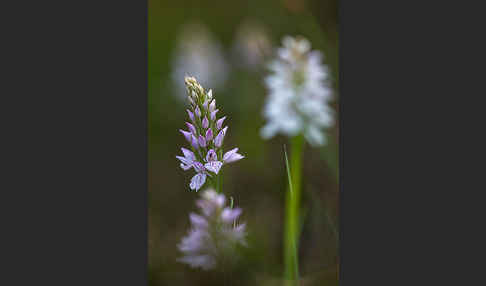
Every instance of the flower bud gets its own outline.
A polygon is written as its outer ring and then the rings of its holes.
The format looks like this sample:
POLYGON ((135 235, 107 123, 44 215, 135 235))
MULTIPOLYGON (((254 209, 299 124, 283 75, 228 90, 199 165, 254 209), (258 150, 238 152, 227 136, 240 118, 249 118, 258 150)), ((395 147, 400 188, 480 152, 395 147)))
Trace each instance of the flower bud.
POLYGON ((206 129, 209 127, 209 122, 207 118, 208 117, 204 117, 204 119, 202 121, 202 126, 205 130, 206 129))
POLYGON ((210 115, 210 117, 211 121, 215 121, 216 119, 216 114, 219 110, 217 109, 213 111, 212 111, 210 115))
POLYGON ((231 163, 239 160, 244 158, 244 156, 238 153, 237 154, 238 148, 235 148, 227 152, 223 155, 223 161, 226 163, 231 163))
POLYGON ((198 140, 193 134, 192 136, 191 145, 196 149, 198 149, 199 148, 198 144, 198 140))
POLYGON ((226 131, 228 127, 226 127, 220 131, 214 140, 214 142, 215 146, 219 148, 220 146, 221 148, 222 144, 226 131))
POLYGON ((186 85, 189 86, 194 86, 195 83, 197 83, 196 79, 193 77, 186 76, 184 79, 186 85))
POLYGON ((206 100, 203 104, 203 109, 207 111, 209 106, 209 100, 206 100))
POLYGON ((198 140, 199 145, 204 148, 205 146, 206 148, 206 139, 201 135, 199 135, 198 140))
POLYGON ((186 110, 188 114, 191 121, 194 122, 195 121, 194 116, 194 114, 188 109, 186 110))
POLYGON ((205 138, 206 136, 206 141, 210 142, 208 141, 212 140, 213 136, 213 133, 211 128, 210 128, 206 131, 205 138))
POLYGON ((195 127, 190 123, 186 122, 186 126, 187 125, 190 132, 195 135, 197 134, 195 127))
POLYGON ((216 124, 217 130, 221 129, 224 119, 225 121, 226 116, 223 117, 218 120, 216 124))
POLYGON ((215 110, 216 106, 216 101, 214 98, 209 105, 209 110, 211 113, 215 110))
POLYGON ((188 96, 188 99, 191 105, 195 105, 194 101, 191 96, 188 96))
POLYGON ((197 107, 196 105, 195 114, 199 119, 201 116, 201 112, 198 105, 197 107))

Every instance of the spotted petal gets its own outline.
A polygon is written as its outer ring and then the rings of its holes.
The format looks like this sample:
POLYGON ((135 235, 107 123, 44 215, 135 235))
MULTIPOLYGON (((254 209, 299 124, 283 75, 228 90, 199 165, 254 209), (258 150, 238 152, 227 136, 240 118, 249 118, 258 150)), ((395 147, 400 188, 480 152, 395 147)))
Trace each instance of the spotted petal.
POLYGON ((205 164, 205 168, 210 171, 216 173, 214 174, 218 174, 221 167, 222 167, 223 163, 219 161, 211 161, 205 164))
POLYGON ((213 161, 217 161, 217 155, 215 151, 213 150, 215 149, 210 149, 207 154, 206 157, 206 161, 209 162, 213 161))
POLYGON ((196 157, 193 152, 187 149, 182 147, 181 149, 183 153, 185 158, 188 159, 192 160, 190 161, 195 161, 196 159, 196 157))
POLYGON ((204 184, 206 180, 206 174, 202 173, 198 173, 191 179, 190 188, 192 190, 198 191, 204 184))
POLYGON ((191 164, 187 164, 181 163, 180 166, 182 169, 186 171, 193 167, 193 165, 191 164))

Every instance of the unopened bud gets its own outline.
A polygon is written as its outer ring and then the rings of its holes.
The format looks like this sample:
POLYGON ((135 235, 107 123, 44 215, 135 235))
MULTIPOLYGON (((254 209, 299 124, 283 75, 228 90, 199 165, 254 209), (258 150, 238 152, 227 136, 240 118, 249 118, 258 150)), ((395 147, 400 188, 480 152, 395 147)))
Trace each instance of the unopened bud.
POLYGON ((204 119, 202 121, 202 126, 205 130, 206 129, 209 127, 209 122, 207 118, 208 117, 204 117, 204 119))

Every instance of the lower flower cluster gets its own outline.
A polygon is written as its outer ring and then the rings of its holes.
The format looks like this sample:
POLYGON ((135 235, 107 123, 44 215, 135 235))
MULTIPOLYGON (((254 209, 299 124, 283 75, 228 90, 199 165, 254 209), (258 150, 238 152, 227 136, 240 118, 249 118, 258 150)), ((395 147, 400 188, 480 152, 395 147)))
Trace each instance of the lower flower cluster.
POLYGON ((181 242, 178 246, 179 250, 185 255, 177 260, 194 268, 201 268, 205 270, 213 269, 228 259, 234 257, 236 247, 240 245, 246 246, 245 235, 245 224, 237 224, 236 222, 242 211, 240 208, 232 208, 225 206, 225 195, 216 193, 214 190, 210 189, 202 192, 202 198, 196 202, 201 212, 200 214, 190 213, 191 228, 187 236, 183 238, 181 242))

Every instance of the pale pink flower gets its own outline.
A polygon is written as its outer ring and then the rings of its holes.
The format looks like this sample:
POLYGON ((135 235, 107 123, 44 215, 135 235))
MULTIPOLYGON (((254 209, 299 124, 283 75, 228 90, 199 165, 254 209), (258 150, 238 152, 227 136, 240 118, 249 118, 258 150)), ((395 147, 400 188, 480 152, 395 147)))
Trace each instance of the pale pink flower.
POLYGON ((179 258, 178 261, 189 265, 193 268, 201 268, 204 270, 209 270, 221 265, 223 257, 230 258, 234 258, 238 246, 246 246, 245 233, 246 224, 237 224, 237 220, 243 211, 239 208, 235 208, 225 207, 225 196, 211 189, 203 192, 201 199, 196 202, 200 210, 200 214, 190 213, 191 228, 187 236, 183 237, 181 241, 178 245, 179 250, 183 253, 183 257, 179 258))
POLYGON ((185 81, 188 91, 188 95, 190 107, 187 111, 191 122, 185 122, 189 131, 179 130, 192 147, 192 152, 183 148, 184 157, 178 155, 177 158, 182 161, 181 166, 184 170, 189 170, 193 167, 197 174, 191 179, 190 188, 197 191, 205 184, 207 175, 218 175, 221 169, 224 164, 234 162, 245 157, 237 153, 238 148, 234 148, 223 155, 223 150, 222 146, 228 127, 221 128, 227 116, 217 119, 216 116, 217 111, 215 98, 213 99, 212 91, 205 92, 204 88, 195 79, 190 77, 186 77, 185 81))

